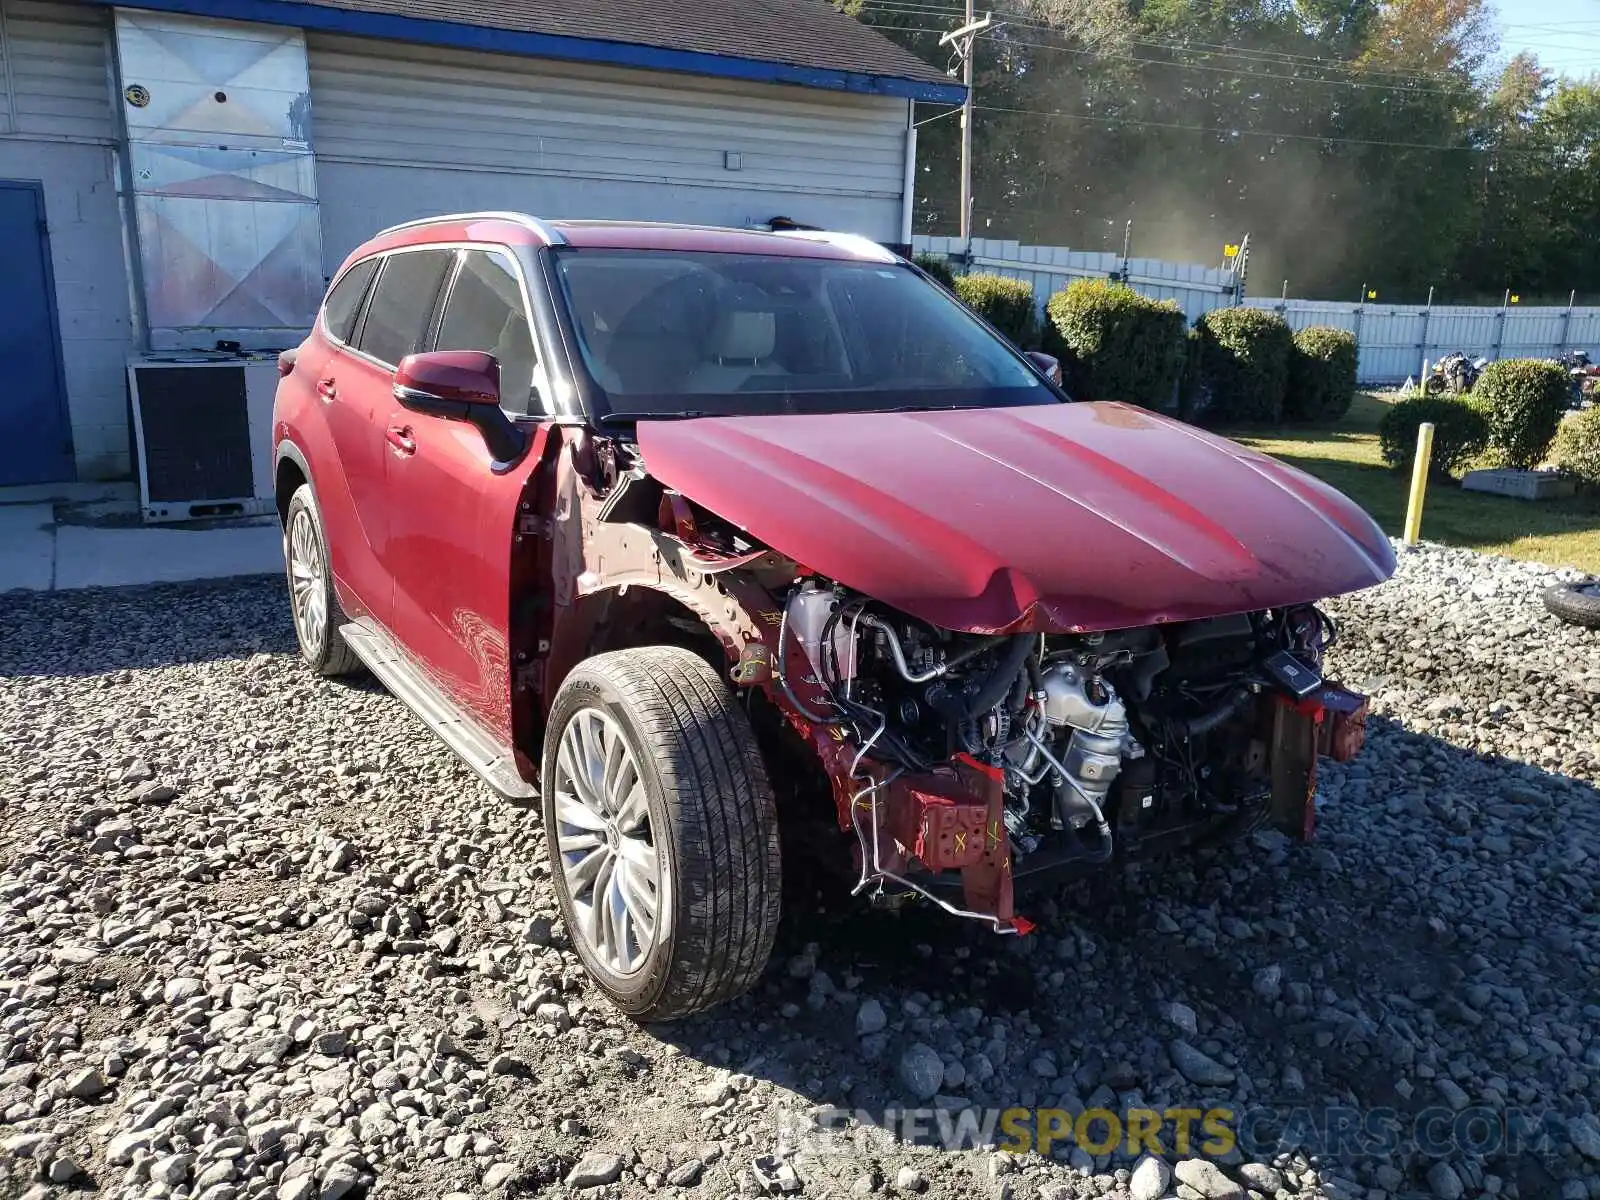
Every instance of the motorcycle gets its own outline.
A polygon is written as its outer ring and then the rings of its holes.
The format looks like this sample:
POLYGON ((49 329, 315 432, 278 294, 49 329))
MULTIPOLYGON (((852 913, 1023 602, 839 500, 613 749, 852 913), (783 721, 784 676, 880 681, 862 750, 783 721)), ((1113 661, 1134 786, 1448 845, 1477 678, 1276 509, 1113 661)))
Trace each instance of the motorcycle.
POLYGON ((1434 364, 1423 385, 1425 394, 1435 396, 1451 393, 1461 395, 1471 392, 1483 370, 1489 363, 1488 358, 1469 359, 1464 352, 1457 351, 1444 356, 1434 364))
POLYGON ((1592 363, 1586 351, 1572 350, 1559 355, 1554 361, 1568 372, 1572 387, 1571 408, 1578 409, 1585 407, 1586 403, 1595 400, 1600 391, 1600 364, 1592 363))

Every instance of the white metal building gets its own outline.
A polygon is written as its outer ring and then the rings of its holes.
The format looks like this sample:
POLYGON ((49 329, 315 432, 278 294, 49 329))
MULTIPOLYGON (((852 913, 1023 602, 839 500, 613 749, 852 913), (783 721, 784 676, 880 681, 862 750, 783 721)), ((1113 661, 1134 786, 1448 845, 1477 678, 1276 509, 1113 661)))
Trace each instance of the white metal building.
POLYGON ((143 0, 137 9, 84 0, 0 0, 0 347, 9 381, 0 392, 0 484, 122 477, 129 469, 126 363, 138 351, 212 347, 220 337, 263 349, 293 344, 310 324, 325 279, 354 246, 387 224, 443 211, 511 207, 553 217, 610 217, 743 225, 781 217, 908 244, 916 101, 958 104, 963 91, 945 76, 819 0, 766 4, 732 0, 370 0, 143 0))

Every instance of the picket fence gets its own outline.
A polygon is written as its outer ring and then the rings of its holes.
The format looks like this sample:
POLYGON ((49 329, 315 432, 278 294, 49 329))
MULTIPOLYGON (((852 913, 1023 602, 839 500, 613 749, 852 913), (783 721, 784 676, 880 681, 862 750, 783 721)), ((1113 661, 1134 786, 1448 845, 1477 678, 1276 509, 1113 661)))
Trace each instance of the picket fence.
MULTIPOLYGON (((1027 280, 1041 309, 1049 296, 1076 278, 1121 278, 1145 295, 1177 301, 1191 323, 1210 310, 1240 303, 1280 313, 1295 330, 1319 324, 1354 332, 1359 346, 1358 382, 1368 386, 1390 385, 1420 376, 1424 365, 1458 349, 1475 358, 1550 358, 1570 349, 1583 349, 1600 359, 1600 308, 1389 305, 1272 298, 1241 298, 1235 272, 1221 268, 1043 246, 993 239, 973 239, 971 269, 1027 280)), ((913 251, 960 258, 965 245, 959 238, 915 237, 913 251)))

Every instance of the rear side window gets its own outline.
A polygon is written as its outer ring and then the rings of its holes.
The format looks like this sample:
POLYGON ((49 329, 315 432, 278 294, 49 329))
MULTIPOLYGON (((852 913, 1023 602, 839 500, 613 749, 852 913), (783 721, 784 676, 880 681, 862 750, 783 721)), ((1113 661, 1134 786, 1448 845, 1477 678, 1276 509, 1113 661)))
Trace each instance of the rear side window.
POLYGON ((324 323, 329 334, 340 342, 349 343, 362 299, 379 264, 377 257, 357 263, 348 270, 327 296, 324 307, 324 323))
POLYGON ((464 252, 461 266, 444 308, 436 344, 438 350, 473 350, 491 353, 499 360, 503 404, 512 411, 527 412, 536 356, 515 268, 503 253, 471 250, 464 252))
POLYGON ((418 349, 445 273, 453 258, 453 250, 423 250, 389 254, 378 278, 357 343, 360 350, 391 366, 418 349))

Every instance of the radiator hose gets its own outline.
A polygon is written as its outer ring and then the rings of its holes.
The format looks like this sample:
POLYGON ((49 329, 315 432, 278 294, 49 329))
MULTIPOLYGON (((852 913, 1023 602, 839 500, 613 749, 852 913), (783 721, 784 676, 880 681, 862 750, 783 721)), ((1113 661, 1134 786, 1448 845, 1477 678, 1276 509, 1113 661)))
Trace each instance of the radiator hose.
POLYGON ((1247 687, 1238 687, 1231 690, 1217 706, 1192 718, 1173 722, 1170 727, 1179 737, 1190 738, 1202 736, 1222 726, 1252 700, 1254 695, 1247 687))

